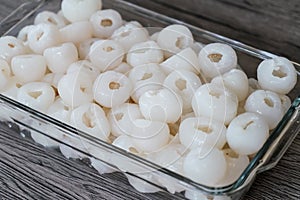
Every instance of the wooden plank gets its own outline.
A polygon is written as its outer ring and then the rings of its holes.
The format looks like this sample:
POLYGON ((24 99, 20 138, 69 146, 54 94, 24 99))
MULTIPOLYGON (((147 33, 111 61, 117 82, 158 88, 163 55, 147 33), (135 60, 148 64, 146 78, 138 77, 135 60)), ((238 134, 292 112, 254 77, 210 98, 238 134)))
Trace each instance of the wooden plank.
POLYGON ((66 160, 59 151, 48 150, 30 141, 23 138, 15 131, 0 124, 0 196, 4 199, 72 199, 76 200, 99 199, 173 199, 183 199, 178 195, 172 195, 165 192, 161 192, 153 194, 144 194, 140 193, 130 186, 125 176, 120 173, 115 173, 102 175, 98 174, 96 170, 92 169, 88 164, 78 160, 66 160))
POLYGON ((168 1, 160 0, 147 1, 137 0, 127 0, 156 11, 211 31, 245 43, 261 49, 265 50, 287 57, 292 60, 300 62, 299 52, 300 50, 300 17, 299 13, 300 1, 290 1, 280 0, 276 1, 268 0, 264 1, 254 0, 233 1, 229 0, 185 0, 187 1, 177 0, 168 1))

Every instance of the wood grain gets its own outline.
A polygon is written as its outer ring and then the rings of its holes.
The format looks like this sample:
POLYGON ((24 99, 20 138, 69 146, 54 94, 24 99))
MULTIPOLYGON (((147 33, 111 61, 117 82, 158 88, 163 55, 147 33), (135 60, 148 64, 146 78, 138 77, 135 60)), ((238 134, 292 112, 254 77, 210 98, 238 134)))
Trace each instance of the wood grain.
POLYGON ((130 186, 125 176, 120 173, 115 173, 103 175, 99 174, 86 163, 78 160, 66 160, 59 151, 48 150, 32 142, 23 138, 17 133, 16 129, 8 129, 5 125, 0 124, 0 175, 0 196, 4 199, 72 199, 76 200, 97 199, 160 199, 164 198, 175 199, 181 199, 179 195, 172 195, 161 192, 154 194, 142 194, 138 192, 130 186))
MULTIPOLYGON (((76 160, 67 160, 57 151, 50 151, 22 138, 16 133, 0 125, 0 199, 10 200, 21 199, 72 199, 76 200, 103 199, 181 199, 180 194, 173 195, 162 192, 153 194, 141 194, 130 186, 125 176, 119 173, 100 175, 86 163, 76 160)), ((284 55, 296 61, 300 61, 298 54, 300 46, 299 38, 300 28, 299 1, 295 0, 286 1, 282 0, 273 1, 245 0, 236 1, 224 0, 188 0, 184 1, 176 0, 169 1, 157 0, 148 1, 136 0, 129 0, 146 7, 198 26, 244 42, 260 48, 284 55)), ((244 198, 249 200, 274 199, 285 199, 300 200, 300 194, 300 136, 298 136, 275 168, 269 171, 259 174, 253 186, 244 198)), ((14 1, 2 0, 0 6, 0 20, 21 1, 14 1)))
POLYGON ((291 1, 279 0, 274 1, 270 0, 259 1, 261 0, 240 0, 236 1, 228 0, 174 0, 170 1, 158 0, 147 1, 139 0, 127 0, 129 1, 186 22, 211 31, 245 43, 261 49, 269 51, 289 58, 300 63, 300 58, 299 54, 300 50, 300 1, 294 0, 291 1))

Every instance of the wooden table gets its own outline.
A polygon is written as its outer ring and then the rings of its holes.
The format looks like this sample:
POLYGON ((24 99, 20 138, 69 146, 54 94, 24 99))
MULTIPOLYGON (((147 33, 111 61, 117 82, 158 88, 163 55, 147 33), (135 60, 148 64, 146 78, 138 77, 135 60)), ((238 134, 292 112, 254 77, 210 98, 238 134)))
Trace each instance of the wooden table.
MULTIPOLYGON (((0 199, 7 199, 11 200, 20 199, 74 199, 78 200, 97 199, 181 199, 181 195, 172 195, 162 192, 154 194, 142 194, 133 189, 128 183, 126 178, 120 172, 107 175, 100 175, 83 161, 67 160, 58 152, 46 150, 30 141, 25 140, 15 133, 8 134, 9 130, 0 124, 0 199)), ((287 1, 283 0, 272 1, 248 0, 233 1, 227 0, 189 0, 185 1, 173 0, 168 2, 161 0, 144 1, 140 0, 129 0, 136 3, 182 20, 252 45, 287 57, 296 61, 300 61, 300 17, 299 12, 300 2, 296 0, 287 1)), ((259 174, 253 186, 244 199, 255 199, 259 200, 266 199, 300 199, 300 134, 293 143, 276 167, 269 171, 259 174)), ((17 1, 0 0, 0 20, 19 2, 17 1)))

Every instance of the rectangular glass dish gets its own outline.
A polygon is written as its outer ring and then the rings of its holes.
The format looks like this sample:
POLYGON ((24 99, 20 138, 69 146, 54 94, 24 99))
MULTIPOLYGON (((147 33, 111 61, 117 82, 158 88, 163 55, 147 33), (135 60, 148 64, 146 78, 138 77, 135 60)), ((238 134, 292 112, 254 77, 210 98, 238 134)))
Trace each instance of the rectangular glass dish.
MULTIPOLYGON (((187 178, 135 155, 128 153, 121 149, 86 134, 69 125, 65 124, 2 95, 0 95, 0 120, 6 122, 7 125, 16 124, 23 130, 47 139, 58 145, 62 145, 79 153, 84 157, 97 160, 110 168, 116 168, 111 161, 109 157, 114 157, 135 169, 136 173, 129 171, 123 172, 132 177, 137 178, 161 190, 167 190, 172 193, 176 191, 166 187, 152 180, 160 179, 164 179, 166 183, 171 183, 183 191, 188 191, 190 195, 201 198, 203 195, 212 199, 217 196, 223 197, 225 199, 240 199, 249 189, 257 174, 275 166, 291 143, 299 132, 300 128, 300 100, 299 96, 300 86, 300 75, 299 77, 300 65, 297 63, 293 63, 298 73, 298 79, 296 87, 289 93, 289 97, 293 100, 292 105, 279 124, 272 132, 265 144, 253 158, 248 166, 236 182, 228 186, 217 188, 208 187, 197 183, 187 178)), ((182 24, 188 27, 192 32, 195 40, 205 44, 213 42, 221 42, 231 45, 237 52, 240 65, 249 77, 256 77, 256 68, 261 60, 269 58, 276 57, 272 53, 266 52, 227 38, 182 22, 135 5, 122 0, 103 0, 104 8, 111 8, 119 11, 125 20, 133 20, 138 21, 146 27, 164 27, 171 24, 182 24)), ((34 17, 37 13, 43 10, 47 10, 57 12, 60 8, 61 0, 33 0, 29 1, 25 1, 8 16, 0 22, 0 35, 17 35, 20 30, 25 26, 33 23, 34 17)))

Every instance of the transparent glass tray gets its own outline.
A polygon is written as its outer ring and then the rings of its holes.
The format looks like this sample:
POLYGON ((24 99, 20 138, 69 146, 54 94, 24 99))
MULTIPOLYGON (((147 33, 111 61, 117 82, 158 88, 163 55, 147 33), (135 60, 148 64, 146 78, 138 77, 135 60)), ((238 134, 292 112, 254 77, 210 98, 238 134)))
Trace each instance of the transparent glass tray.
MULTIPOLYGON (((299 75, 300 65, 297 63, 294 64, 298 72, 298 81, 296 87, 290 92, 289 96, 293 101, 292 105, 259 152, 255 155, 248 166, 236 182, 230 185, 224 187, 214 188, 199 184, 187 178, 135 155, 127 153, 125 151, 93 137, 70 126, 54 119, 4 96, 0 94, 0 120, 5 122, 10 127, 12 123, 18 125, 22 130, 26 130, 35 135, 46 138, 58 145, 73 149, 83 157, 97 160, 107 167, 116 169, 110 158, 112 157, 129 165, 138 173, 134 173, 130 170, 123 172, 133 178, 139 179, 156 188, 174 193, 176 191, 169 188, 167 184, 161 185, 152 180, 160 179, 164 179, 166 183, 171 183, 183 191, 188 191, 191 196, 201 198, 203 194, 208 198, 212 199, 217 196, 226 199, 240 199, 249 189, 257 174, 275 166, 291 143, 299 132, 300 128, 300 96, 300 86, 299 75)), ((112 8, 120 12, 125 20, 135 20, 140 22, 147 27, 164 27, 170 24, 183 24, 190 28, 196 41, 204 43, 219 42, 227 43, 237 50, 240 65, 249 77, 255 77, 257 64, 263 59, 274 57, 274 54, 254 48, 236 41, 182 22, 135 5, 122 0, 103 0, 104 8, 112 8)), ((25 26, 32 23, 36 13, 42 10, 58 11, 60 6, 60 0, 33 0, 29 1, 22 1, 20 6, 12 13, 0 22, 0 35, 16 35, 25 26)))

